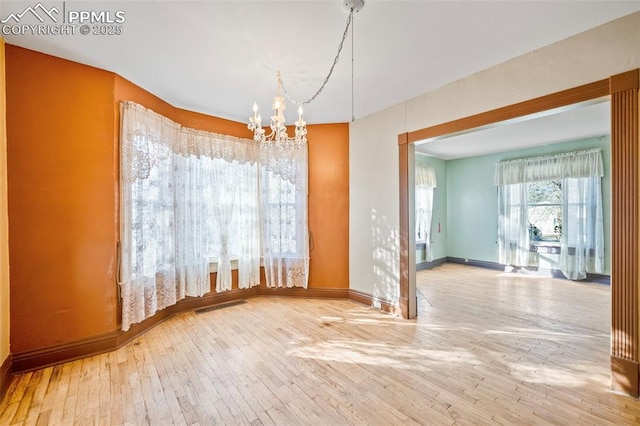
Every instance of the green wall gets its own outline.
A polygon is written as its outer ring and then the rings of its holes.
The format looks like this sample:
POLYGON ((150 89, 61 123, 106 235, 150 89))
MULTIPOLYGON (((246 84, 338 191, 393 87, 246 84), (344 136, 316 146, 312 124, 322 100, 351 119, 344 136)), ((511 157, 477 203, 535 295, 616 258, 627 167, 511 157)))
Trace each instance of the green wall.
MULTIPOLYGON (((513 159, 559 153, 590 148, 602 148, 605 173, 602 183, 605 243, 605 267, 604 274, 610 274, 611 199, 610 158, 610 136, 600 137, 482 156, 446 161, 442 168, 446 175, 446 191, 438 196, 434 195, 434 227, 437 227, 435 209, 442 215, 442 210, 446 204, 446 225, 441 234, 446 240, 446 245, 442 242, 438 245, 438 249, 444 248, 446 256, 493 262, 498 262, 497 237, 497 190, 493 182, 495 164, 503 160, 513 159)), ((540 267, 546 267, 557 270, 557 258, 544 254, 544 259, 540 259, 540 267)), ((440 251, 436 253, 434 243, 434 260, 443 256, 440 251)), ((436 194, 440 192, 440 175, 438 175, 438 190, 436 194)))
MULTIPOLYGON (((416 168, 419 165, 432 166, 435 170, 436 174, 437 186, 434 190, 432 225, 432 247, 434 260, 447 257, 447 192, 447 161, 417 153, 416 152, 415 161, 416 168), (440 232, 437 230, 440 223, 440 232)), ((416 262, 419 263, 425 261, 425 256, 424 251, 416 251, 416 262)))

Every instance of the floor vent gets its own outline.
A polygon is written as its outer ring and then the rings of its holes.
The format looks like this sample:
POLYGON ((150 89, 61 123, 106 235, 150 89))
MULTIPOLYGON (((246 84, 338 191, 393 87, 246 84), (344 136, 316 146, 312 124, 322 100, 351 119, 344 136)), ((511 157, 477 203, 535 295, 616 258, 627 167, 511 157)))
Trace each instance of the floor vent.
POLYGON ((246 300, 235 300, 237 301, 232 301, 218 304, 211 306, 198 309, 197 309, 193 311, 197 314, 201 314, 228 307, 246 303, 246 300))

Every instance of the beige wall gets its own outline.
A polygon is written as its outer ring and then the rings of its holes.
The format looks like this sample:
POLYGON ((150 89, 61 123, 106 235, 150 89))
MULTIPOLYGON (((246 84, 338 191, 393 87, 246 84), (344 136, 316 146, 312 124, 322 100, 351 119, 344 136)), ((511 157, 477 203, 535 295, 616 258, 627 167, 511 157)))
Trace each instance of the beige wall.
POLYGON ((354 122, 350 126, 350 266, 350 288, 391 299, 397 299, 399 276, 399 239, 399 169, 397 139, 398 134, 453 120, 605 78, 615 74, 640 67, 640 11, 503 63, 354 122))
POLYGON ((6 359, 9 353, 9 269, 8 246, 7 179, 6 144, 6 115, 5 92, 5 61, 4 40, 0 38, 0 365, 6 359))

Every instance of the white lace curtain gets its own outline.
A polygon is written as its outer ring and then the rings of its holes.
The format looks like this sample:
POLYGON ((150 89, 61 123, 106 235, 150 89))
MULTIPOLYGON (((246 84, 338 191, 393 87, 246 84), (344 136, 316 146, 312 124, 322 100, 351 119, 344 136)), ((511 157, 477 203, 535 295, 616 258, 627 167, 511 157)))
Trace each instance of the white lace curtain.
POLYGON ((433 261, 432 242, 432 236, 431 231, 432 227, 433 201, 434 190, 437 186, 436 174, 434 167, 423 165, 417 165, 415 171, 415 185, 416 229, 416 242, 425 242, 425 252, 427 261, 433 261))
POLYGON ((263 254, 266 282, 268 287, 292 287, 297 286, 307 288, 309 272, 309 246, 308 223, 308 154, 307 145, 287 142, 274 142, 274 143, 262 145, 260 152, 262 203, 263 254))
POLYGON ((121 106, 121 259, 120 282, 123 305, 122 329, 126 331, 131 325, 152 316, 155 312, 173 304, 186 296, 200 296, 210 291, 209 265, 211 261, 217 262, 216 291, 231 289, 231 256, 238 256, 239 288, 245 288, 259 284, 260 244, 258 165, 259 150, 253 141, 184 128, 168 119, 132 102, 124 102, 121 106))
POLYGON ((527 266, 529 257, 529 239, 527 209, 527 183, 548 180, 561 180, 563 196, 562 202, 563 226, 560 241, 560 269, 566 277, 573 280, 584 279, 588 272, 603 272, 604 256, 603 215, 601 181, 604 174, 602 155, 600 148, 548 156, 500 162, 496 166, 494 181, 498 188, 498 228, 499 262, 506 265, 527 266))

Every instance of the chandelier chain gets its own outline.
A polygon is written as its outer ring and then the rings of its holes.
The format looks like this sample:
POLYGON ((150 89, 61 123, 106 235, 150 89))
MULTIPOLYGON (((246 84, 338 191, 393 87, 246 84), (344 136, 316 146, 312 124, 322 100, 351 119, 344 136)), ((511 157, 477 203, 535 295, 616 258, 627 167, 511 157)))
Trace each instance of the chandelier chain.
POLYGON ((351 27, 351 111, 352 115, 351 120, 353 122, 355 121, 354 104, 354 34, 355 20, 351 27))
POLYGON ((321 94, 333 73, 334 69, 338 62, 340 57, 341 52, 343 48, 344 43, 348 35, 349 29, 351 25, 354 11, 354 8, 351 8, 349 14, 344 32, 335 57, 332 65, 329 71, 322 84, 315 94, 304 102, 299 102, 290 96, 283 82, 281 80, 282 89, 288 100, 295 104, 300 106, 308 104, 314 100, 321 94))

